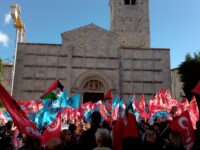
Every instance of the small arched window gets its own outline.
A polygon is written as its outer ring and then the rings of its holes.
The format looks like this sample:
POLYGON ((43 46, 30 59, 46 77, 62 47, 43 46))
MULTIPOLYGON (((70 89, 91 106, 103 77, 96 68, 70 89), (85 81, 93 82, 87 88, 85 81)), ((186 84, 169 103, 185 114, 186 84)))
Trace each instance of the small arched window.
POLYGON ((136 5, 137 0, 125 0, 124 3, 125 1, 125 5, 136 5))
POLYGON ((83 88, 85 92, 86 91, 105 91, 105 87, 104 86, 100 81, 96 80, 91 80, 87 82, 86 82, 83 88))

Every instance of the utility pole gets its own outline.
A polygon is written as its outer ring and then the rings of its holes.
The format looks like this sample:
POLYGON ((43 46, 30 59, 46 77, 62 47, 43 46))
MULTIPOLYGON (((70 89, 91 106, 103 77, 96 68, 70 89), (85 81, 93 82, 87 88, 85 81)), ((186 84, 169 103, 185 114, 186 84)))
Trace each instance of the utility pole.
POLYGON ((21 43, 25 43, 26 41, 25 34, 25 30, 24 25, 23 25, 20 17, 21 13, 19 6, 15 3, 14 3, 10 5, 11 11, 11 15, 14 22, 14 26, 16 29, 16 37, 15 42, 14 57, 14 63, 12 76, 12 80, 11 95, 13 95, 14 80, 16 65, 17 49, 18 44, 19 42, 21 43))

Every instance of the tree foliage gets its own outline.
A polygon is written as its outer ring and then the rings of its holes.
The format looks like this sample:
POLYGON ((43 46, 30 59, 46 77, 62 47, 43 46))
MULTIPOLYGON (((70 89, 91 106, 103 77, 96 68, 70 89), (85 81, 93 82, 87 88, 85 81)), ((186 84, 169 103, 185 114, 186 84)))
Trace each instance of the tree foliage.
POLYGON ((185 94, 185 96, 189 99, 187 100, 191 100, 193 93, 191 91, 196 85, 200 79, 200 52, 196 52, 198 53, 194 53, 193 57, 192 55, 188 53, 185 58, 185 61, 180 64, 179 69, 179 73, 181 77, 181 81, 183 82, 183 90, 185 94))

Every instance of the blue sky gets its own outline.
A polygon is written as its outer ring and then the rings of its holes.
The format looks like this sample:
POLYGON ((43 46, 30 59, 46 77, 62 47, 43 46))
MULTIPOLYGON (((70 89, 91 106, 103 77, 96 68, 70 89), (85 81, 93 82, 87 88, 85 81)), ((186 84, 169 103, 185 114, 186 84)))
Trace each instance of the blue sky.
MULTIPOLYGON (((109 30, 110 26, 110 22, 109 0, 38 0, 0 0, 0 58, 13 60, 15 40, 15 28, 14 30, 12 19, 9 18, 8 14, 10 10, 10 4, 14 2, 18 3, 21 7, 22 13, 21 17, 26 28, 26 38, 28 43, 61 43, 61 33, 87 24, 93 23, 109 30)), ((150 0, 150 18, 151 40, 151 48, 170 48, 171 64, 171 68, 175 68, 185 59, 185 55, 189 52, 192 53, 200 50, 200 0, 150 0)))

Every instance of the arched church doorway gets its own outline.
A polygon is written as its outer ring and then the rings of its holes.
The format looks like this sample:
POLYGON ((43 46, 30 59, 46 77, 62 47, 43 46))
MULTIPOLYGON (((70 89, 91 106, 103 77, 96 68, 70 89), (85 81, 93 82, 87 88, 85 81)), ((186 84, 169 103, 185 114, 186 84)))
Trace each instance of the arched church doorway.
POLYGON ((89 78, 83 83, 82 90, 83 103, 88 102, 90 101, 95 102, 99 100, 102 100, 104 97, 104 93, 107 89, 106 85, 99 79, 94 77, 91 77, 89 78))

